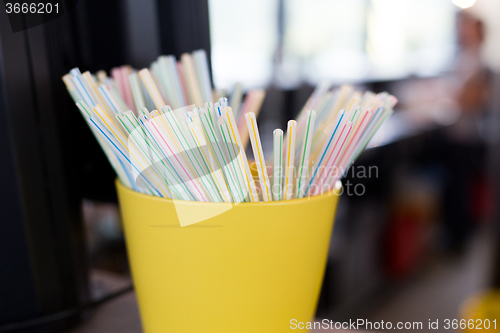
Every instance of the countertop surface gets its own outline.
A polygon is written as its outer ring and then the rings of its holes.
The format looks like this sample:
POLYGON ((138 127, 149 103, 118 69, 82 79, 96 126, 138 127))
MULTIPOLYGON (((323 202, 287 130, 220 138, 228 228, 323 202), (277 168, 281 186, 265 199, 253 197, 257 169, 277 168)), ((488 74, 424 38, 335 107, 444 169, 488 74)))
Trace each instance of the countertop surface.
MULTIPOLYGON (((79 325, 66 332, 67 333, 108 333, 112 332, 129 333, 141 333, 142 331, 135 293, 130 292, 99 306, 99 307, 85 315, 79 325)), ((94 291, 94 297, 99 297, 123 288, 130 284, 130 279, 105 272, 97 271, 92 274, 91 279, 94 291)), ((317 329, 310 332, 323 332, 328 331, 327 329, 317 329)), ((346 330, 334 330, 338 332, 349 332, 346 330)))

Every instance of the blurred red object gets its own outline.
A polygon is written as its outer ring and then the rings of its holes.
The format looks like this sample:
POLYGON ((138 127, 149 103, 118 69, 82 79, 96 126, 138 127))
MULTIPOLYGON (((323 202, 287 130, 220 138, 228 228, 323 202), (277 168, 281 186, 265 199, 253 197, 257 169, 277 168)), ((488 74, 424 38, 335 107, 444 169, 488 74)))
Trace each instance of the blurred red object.
POLYGON ((389 224, 385 237, 385 262, 386 272, 391 279, 402 279, 410 277, 414 273, 415 273, 427 252, 427 243, 425 240, 425 229, 427 224, 414 212, 408 210, 401 212, 393 218, 389 224))

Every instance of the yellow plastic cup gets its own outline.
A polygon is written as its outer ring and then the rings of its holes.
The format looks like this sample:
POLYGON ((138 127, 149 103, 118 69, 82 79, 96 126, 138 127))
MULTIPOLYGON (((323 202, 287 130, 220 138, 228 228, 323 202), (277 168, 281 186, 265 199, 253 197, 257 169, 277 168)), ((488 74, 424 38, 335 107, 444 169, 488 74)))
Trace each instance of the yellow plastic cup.
POLYGON ((177 212, 182 212, 183 216, 192 212, 197 220, 202 215, 212 216, 222 204, 176 201, 141 194, 124 187, 118 180, 116 184, 124 227, 128 254, 143 326, 144 333, 211 333, 267 333, 292 332, 290 321, 307 322, 313 319, 323 278, 334 217, 339 196, 339 189, 320 196, 295 200, 265 203, 241 203, 219 215, 185 227, 180 226, 177 212))

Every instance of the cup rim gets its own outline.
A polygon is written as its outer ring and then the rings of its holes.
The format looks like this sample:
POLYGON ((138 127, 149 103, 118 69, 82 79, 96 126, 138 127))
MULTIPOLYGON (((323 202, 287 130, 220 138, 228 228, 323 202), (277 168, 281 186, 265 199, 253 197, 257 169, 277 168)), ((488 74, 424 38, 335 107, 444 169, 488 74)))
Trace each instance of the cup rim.
MULTIPOLYGON (((278 201, 264 202, 241 202, 236 205, 253 206, 272 206, 290 204, 296 204, 308 201, 318 200, 322 200, 323 198, 335 195, 340 196, 342 187, 342 183, 339 179, 332 190, 326 193, 320 195, 305 197, 304 198, 278 201)), ((191 205, 224 205, 229 203, 221 202, 202 202, 196 201, 176 200, 165 198, 149 195, 135 191, 123 185, 119 178, 115 178, 115 186, 121 188, 121 190, 131 193, 133 195, 140 197, 144 197, 151 200, 155 200, 174 203, 174 202, 179 203, 191 205)))

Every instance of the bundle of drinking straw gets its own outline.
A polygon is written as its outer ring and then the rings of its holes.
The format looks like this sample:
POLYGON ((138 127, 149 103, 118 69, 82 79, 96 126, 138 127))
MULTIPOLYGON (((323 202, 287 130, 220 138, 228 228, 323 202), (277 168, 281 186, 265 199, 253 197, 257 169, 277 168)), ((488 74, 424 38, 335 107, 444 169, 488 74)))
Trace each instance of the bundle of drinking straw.
POLYGON ((357 92, 348 84, 332 91, 326 82, 319 84, 296 119, 288 122, 286 136, 280 128, 273 131, 273 155, 271 160, 265 160, 256 119, 265 95, 263 90, 249 91, 242 103, 242 88, 238 84, 229 100, 223 96, 215 102, 205 51, 199 50, 189 54, 183 54, 178 62, 174 56, 160 56, 149 68, 137 72, 129 66, 113 68, 110 77, 102 70, 94 75, 75 68, 62 78, 69 92, 123 184, 138 192, 171 199, 210 202, 251 202, 289 200, 329 192, 365 147, 384 121, 390 116, 397 101, 395 97, 387 93, 357 92), (249 163, 244 149, 250 140, 255 163, 249 163))

